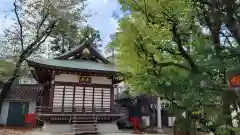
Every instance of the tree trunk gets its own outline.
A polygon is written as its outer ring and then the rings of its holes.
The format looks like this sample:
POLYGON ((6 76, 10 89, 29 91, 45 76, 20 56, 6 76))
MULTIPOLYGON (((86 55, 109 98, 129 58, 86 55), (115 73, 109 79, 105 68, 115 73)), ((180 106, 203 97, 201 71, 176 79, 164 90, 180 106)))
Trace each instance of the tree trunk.
MULTIPOLYGON (((233 127, 231 112, 231 108, 230 107, 231 103, 232 95, 231 91, 226 91, 226 92, 223 96, 223 115, 225 120, 225 124, 233 127)), ((235 135, 235 132, 234 131, 230 131, 230 135, 235 135)))
POLYGON ((61 34, 62 38, 61 48, 61 52, 62 54, 66 52, 65 47, 65 38, 64 33, 61 34))
POLYGON ((2 104, 7 95, 9 91, 9 90, 16 79, 19 75, 19 73, 18 75, 21 65, 25 59, 24 55, 25 57, 24 53, 22 53, 17 63, 16 64, 15 68, 10 79, 8 79, 8 81, 4 83, 4 85, 1 93, 0 94, 0 111, 1 113, 2 104))
POLYGON ((13 76, 5 83, 4 84, 2 91, 0 94, 0 111, 1 113, 2 104, 8 93, 12 85, 17 77, 16 73, 15 75, 11 75, 13 76))

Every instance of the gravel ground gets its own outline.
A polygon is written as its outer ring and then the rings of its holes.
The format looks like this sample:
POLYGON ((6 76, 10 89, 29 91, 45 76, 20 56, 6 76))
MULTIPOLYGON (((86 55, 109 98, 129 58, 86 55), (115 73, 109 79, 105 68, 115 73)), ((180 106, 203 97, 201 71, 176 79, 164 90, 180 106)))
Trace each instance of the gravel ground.
POLYGON ((31 131, 33 129, 21 128, 5 128, 1 127, 0 130, 0 135, 22 135, 27 132, 31 131))
MULTIPOLYGON (((12 129, 0 128, 0 135, 73 135, 72 133, 66 134, 68 133, 44 133, 42 132, 38 129, 16 129, 18 128, 12 129)), ((103 134, 106 135, 135 135, 131 133, 110 133, 108 134, 103 134)), ((165 135, 163 134, 144 134, 147 135, 165 135)))

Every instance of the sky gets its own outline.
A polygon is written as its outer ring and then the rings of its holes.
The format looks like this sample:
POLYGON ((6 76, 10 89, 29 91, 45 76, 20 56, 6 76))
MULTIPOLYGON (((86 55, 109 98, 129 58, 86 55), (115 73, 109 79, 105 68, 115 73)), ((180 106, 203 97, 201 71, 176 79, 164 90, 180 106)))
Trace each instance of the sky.
MULTIPOLYGON (((88 5, 87 10, 91 10, 91 13, 93 13, 93 17, 89 18, 87 23, 93 27, 94 28, 100 31, 101 36, 103 40, 103 45, 106 45, 110 40, 109 36, 115 32, 117 28, 118 27, 117 22, 113 17, 113 12, 119 13, 120 15, 120 7, 116 0, 88 0, 88 5)), ((11 21, 10 21, 4 17, 7 16, 8 16, 12 13, 8 12, 12 9, 13 9, 13 0, 1 0, 0 9, 0 37, 4 36, 3 35, 3 29, 8 27, 11 25, 11 21)))
POLYGON ((117 22, 113 17, 113 12, 115 12, 119 14, 121 14, 120 10, 120 6, 117 2, 117 0, 89 0, 89 3, 88 8, 91 9, 94 14, 91 18, 88 19, 88 24, 89 24, 96 29, 99 30, 101 35, 103 39, 103 45, 106 45, 110 40, 109 36, 114 33, 116 32, 117 26, 118 28, 117 22))

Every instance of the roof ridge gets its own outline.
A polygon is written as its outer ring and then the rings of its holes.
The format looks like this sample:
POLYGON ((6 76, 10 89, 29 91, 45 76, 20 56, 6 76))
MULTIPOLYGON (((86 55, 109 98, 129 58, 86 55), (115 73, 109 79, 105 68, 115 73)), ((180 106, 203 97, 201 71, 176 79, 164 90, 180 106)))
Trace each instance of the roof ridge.
POLYGON ((58 59, 69 54, 69 53, 77 51, 79 49, 85 45, 86 45, 85 42, 86 44, 86 40, 83 41, 83 42, 78 45, 75 46, 75 47, 68 51, 58 56, 51 58, 54 59, 58 59))
POLYGON ((58 59, 62 60, 67 58, 65 57, 69 57, 74 56, 74 53, 78 52, 76 51, 81 51, 81 50, 85 48, 83 47, 87 47, 91 50, 89 51, 92 51, 96 57, 102 61, 107 64, 112 63, 102 55, 101 52, 100 52, 94 47, 92 42, 88 40, 85 40, 81 42, 80 45, 78 45, 72 49, 63 54, 62 54, 59 56, 52 58, 53 59, 58 59))

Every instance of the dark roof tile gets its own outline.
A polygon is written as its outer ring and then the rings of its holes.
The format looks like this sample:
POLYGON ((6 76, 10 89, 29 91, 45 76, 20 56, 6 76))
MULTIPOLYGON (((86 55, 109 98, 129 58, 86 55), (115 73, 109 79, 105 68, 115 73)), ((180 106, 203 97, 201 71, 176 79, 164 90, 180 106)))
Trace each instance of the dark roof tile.
MULTIPOLYGON (((27 101, 35 100, 37 99, 39 95, 42 90, 42 85, 38 84, 20 84, 18 85, 12 86, 12 87, 6 97, 6 100, 29 100, 27 101)), ((1 90, 0 88, 0 94, 1 92, 2 88, 1 90)))

